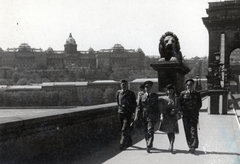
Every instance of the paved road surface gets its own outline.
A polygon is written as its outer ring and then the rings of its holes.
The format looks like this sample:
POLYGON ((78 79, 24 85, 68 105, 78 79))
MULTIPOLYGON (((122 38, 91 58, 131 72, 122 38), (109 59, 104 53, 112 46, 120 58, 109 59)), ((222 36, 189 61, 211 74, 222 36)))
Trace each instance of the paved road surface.
MULTIPOLYGON (((118 141, 88 157, 78 160, 72 163, 101 164, 99 163, 110 164, 170 164, 240 164, 240 132, 234 112, 230 110, 227 115, 209 115, 207 112, 207 99, 203 102, 203 106, 200 113, 200 121, 199 140, 199 147, 194 154, 189 153, 183 129, 182 120, 179 120, 180 133, 176 135, 176 137, 173 154, 167 150, 169 145, 167 135, 159 131, 155 132, 154 148, 150 154, 146 152, 145 145, 145 140, 141 140, 137 142, 131 147, 124 151, 120 152, 118 149, 118 141)), ((136 141, 136 135, 135 138, 136 141)))

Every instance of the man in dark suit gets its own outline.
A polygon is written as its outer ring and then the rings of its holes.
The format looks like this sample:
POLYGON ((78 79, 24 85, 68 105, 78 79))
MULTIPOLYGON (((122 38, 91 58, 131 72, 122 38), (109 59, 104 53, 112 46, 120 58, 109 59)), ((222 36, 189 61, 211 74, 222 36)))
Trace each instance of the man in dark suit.
POLYGON ((187 90, 182 91, 180 95, 180 104, 181 108, 180 110, 182 111, 183 117, 182 117, 184 129, 186 137, 187 143, 189 147, 189 151, 193 154, 194 154, 196 148, 198 148, 199 141, 198 136, 197 128, 199 116, 199 111, 202 105, 202 103, 200 93, 194 90, 194 81, 193 79, 189 79, 185 81, 186 89, 187 90))
POLYGON ((120 124, 121 131, 120 148, 122 150, 126 149, 127 147, 132 146, 131 129, 130 125, 134 116, 135 111, 136 107, 136 97, 133 91, 128 90, 128 82, 125 80, 121 80, 120 82, 121 90, 119 90, 118 89, 116 98, 118 106, 118 112, 120 124))
POLYGON ((139 96, 137 103, 136 113, 142 113, 140 114, 136 114, 134 120, 141 120, 144 128, 144 132, 146 143, 147 148, 147 152, 150 153, 150 149, 153 147, 154 133, 154 128, 156 121, 157 123, 159 113, 158 102, 158 96, 156 93, 152 93, 152 88, 153 82, 151 81, 145 81, 143 85, 145 89, 144 90, 145 92, 139 96), (136 118, 140 116, 142 117, 140 118, 136 118))

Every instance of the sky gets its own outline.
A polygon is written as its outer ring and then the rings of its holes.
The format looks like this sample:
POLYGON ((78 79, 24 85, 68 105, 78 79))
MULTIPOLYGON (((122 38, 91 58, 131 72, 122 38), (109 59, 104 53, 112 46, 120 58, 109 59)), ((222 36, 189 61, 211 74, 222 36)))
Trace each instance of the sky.
POLYGON ((78 51, 87 51, 90 47, 97 51, 101 49, 110 49, 116 44, 120 44, 126 49, 136 49, 141 48, 145 54, 149 56, 159 56, 158 47, 160 37, 166 32, 170 31, 177 35, 179 39, 182 53, 185 58, 189 58, 197 56, 202 57, 208 56, 208 46, 209 42, 207 29, 203 23, 202 17, 208 17, 206 10, 209 6, 208 2, 219 2, 219 0, 0 0, 0 46, 4 51, 8 48, 17 48, 22 43, 28 43, 31 48, 41 48, 46 51, 50 46, 55 50, 64 50, 64 45, 71 32, 76 41, 78 51))

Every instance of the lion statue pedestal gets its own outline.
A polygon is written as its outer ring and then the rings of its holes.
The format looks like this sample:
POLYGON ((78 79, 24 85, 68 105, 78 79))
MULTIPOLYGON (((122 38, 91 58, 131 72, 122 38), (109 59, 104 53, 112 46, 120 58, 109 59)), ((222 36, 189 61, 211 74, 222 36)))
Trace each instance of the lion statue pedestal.
POLYGON ((187 74, 190 70, 186 65, 183 59, 182 54, 180 50, 180 45, 178 37, 172 32, 169 31, 167 32, 161 36, 159 44, 159 50, 160 58, 158 62, 158 64, 151 64, 150 66, 155 70, 158 72, 158 87, 159 95, 161 95, 161 93, 165 93, 165 89, 166 85, 171 84, 175 85, 175 91, 177 95, 179 95, 181 91, 185 89, 185 84, 184 86, 185 78, 185 74, 187 74))
POLYGON ((182 62, 175 62, 169 61, 165 61, 157 64, 151 64, 150 66, 155 70, 158 72, 158 92, 165 92, 165 89, 166 85, 171 84, 173 84, 174 85, 176 90, 176 94, 179 95, 181 91, 185 89, 185 83, 184 85, 185 79, 185 74, 186 74, 191 70, 182 62))

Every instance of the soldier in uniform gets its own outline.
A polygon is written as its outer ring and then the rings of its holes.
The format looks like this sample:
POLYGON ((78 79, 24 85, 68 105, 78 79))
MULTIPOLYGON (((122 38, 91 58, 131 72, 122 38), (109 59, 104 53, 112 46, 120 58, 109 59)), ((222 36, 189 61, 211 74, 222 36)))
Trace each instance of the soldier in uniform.
POLYGON ((120 149, 123 150, 130 146, 132 146, 131 129, 130 125, 134 116, 135 111, 136 107, 136 99, 135 95, 133 91, 128 90, 128 81, 124 80, 121 80, 120 82, 121 90, 118 90, 116 95, 116 99, 118 106, 118 114, 120 123, 121 133, 120 145, 120 149))
POLYGON ((158 103, 158 96, 156 93, 152 93, 152 88, 153 82, 151 81, 145 81, 143 85, 145 89, 145 93, 140 95, 139 100, 138 98, 137 104, 136 113, 142 113, 136 115, 135 120, 141 120, 142 124, 143 124, 145 139, 146 140, 147 152, 150 153, 150 149, 153 147, 154 133, 154 128, 155 124, 158 119, 159 114, 158 103), (139 117, 140 115, 140 118, 136 118, 139 117))
POLYGON ((198 136, 197 128, 199 116, 199 111, 202 105, 202 103, 200 93, 194 90, 194 81, 193 79, 189 79, 185 81, 186 89, 187 90, 182 91, 180 95, 180 104, 183 117, 182 115, 182 117, 185 134, 187 143, 189 147, 189 151, 193 154, 194 154, 196 148, 198 148, 199 141, 198 136))

